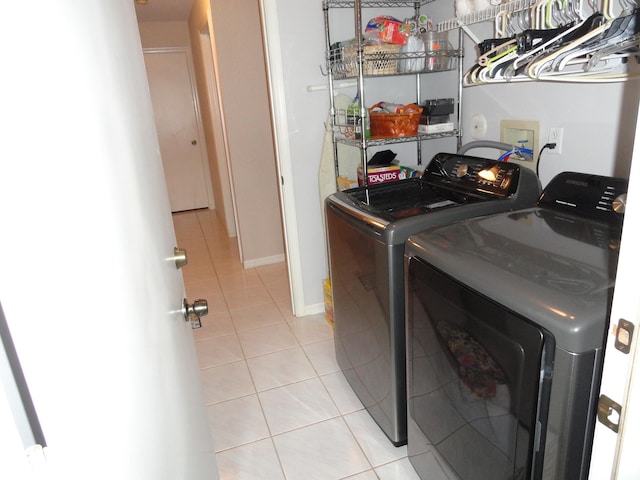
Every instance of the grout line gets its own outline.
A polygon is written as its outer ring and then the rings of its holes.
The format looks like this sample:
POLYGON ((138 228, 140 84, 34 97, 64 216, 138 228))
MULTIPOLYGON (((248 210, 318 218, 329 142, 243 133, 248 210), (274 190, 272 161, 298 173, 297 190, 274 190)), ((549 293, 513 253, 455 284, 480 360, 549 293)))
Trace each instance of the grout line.
MULTIPOLYGON (((268 305, 274 305, 295 340, 295 346, 249 358, 240 339, 240 333, 229 304, 222 288, 224 277, 218 270, 211 254, 212 241, 206 234, 207 229, 203 223, 204 220, 212 221, 209 216, 203 219, 200 214, 195 213, 202 237, 207 248, 207 257, 212 268, 212 274, 218 282, 226 310, 225 315, 229 316, 233 332, 211 338, 219 338, 233 334, 240 347, 242 359, 236 359, 226 363, 202 367, 198 370, 203 371, 243 362, 248 372, 254 392, 228 399, 206 404, 205 408, 255 395, 259 405, 269 435, 269 439, 284 479, 288 478, 286 474, 280 452, 276 446, 275 437, 284 435, 332 420, 340 419, 357 445, 367 463, 369 468, 356 473, 341 479, 346 480, 370 471, 375 477, 379 478, 371 461, 364 450, 361 441, 354 433, 346 420, 346 416, 363 411, 364 407, 353 412, 342 413, 335 399, 321 377, 340 373, 338 372, 328 372, 321 374, 304 347, 331 340, 328 338, 317 339, 304 344, 292 326, 296 319, 293 315, 291 305, 280 305, 269 288, 265 272, 270 266, 258 267, 254 268, 262 285, 267 291, 271 300, 268 305), (332 417, 294 428, 285 432, 274 434, 268 421, 260 394, 311 380, 318 379, 323 390, 330 400, 337 413, 332 417), (300 348, 304 356, 311 366, 314 376, 258 391, 254 375, 249 365, 249 361, 268 355, 284 352, 300 348)), ((266 440, 267 437, 220 450, 215 452, 216 454, 243 447, 266 440)), ((257 327, 246 331, 254 330, 263 327, 257 327)), ((196 342, 210 339, 195 340, 196 342)))

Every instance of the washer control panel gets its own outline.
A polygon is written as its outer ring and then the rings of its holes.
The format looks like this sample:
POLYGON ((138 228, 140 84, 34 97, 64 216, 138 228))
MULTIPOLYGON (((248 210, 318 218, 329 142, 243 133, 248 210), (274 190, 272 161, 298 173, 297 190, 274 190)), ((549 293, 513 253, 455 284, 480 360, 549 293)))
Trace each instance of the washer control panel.
POLYGON ((476 192, 506 197, 514 193, 517 187, 517 182, 520 172, 520 165, 464 155, 440 153, 433 157, 425 172, 423 179, 428 182, 441 186, 446 185, 456 190, 467 192, 476 192))

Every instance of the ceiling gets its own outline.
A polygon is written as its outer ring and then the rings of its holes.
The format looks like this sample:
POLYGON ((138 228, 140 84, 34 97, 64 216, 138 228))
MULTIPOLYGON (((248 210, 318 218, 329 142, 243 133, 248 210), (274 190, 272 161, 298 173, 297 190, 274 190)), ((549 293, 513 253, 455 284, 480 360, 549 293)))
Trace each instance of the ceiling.
POLYGON ((139 22, 177 21, 187 21, 193 4, 195 0, 147 0, 147 4, 140 4, 136 3, 135 8, 137 16, 139 22))

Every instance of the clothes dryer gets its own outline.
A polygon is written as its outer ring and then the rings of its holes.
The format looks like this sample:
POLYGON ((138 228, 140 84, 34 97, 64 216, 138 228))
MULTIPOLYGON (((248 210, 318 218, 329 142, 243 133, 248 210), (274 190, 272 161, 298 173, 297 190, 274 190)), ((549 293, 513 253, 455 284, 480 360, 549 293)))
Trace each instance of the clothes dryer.
POLYGON ((551 181, 535 207, 456 222, 411 236, 406 245, 407 278, 408 386, 408 456, 422 479, 507 480, 519 479, 574 480, 587 478, 600 382, 604 346, 613 291, 626 190, 626 180, 575 173, 562 173, 551 181))

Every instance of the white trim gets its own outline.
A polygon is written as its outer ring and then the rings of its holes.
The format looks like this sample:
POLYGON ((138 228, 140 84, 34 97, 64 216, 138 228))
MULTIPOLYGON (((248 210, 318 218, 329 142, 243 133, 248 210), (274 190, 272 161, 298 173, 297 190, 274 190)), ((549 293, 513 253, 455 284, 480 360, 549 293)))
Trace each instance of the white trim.
POLYGON ((266 65, 268 74, 270 102, 272 107, 272 120, 275 137, 274 141, 276 153, 278 176, 280 180, 279 190, 281 199, 285 246, 293 310, 294 315, 301 316, 305 314, 304 295, 300 254, 295 200, 293 182, 291 153, 288 132, 287 111, 283 67, 276 0, 260 0, 262 23, 266 57, 266 65))
POLYGON ((280 254, 272 256, 259 258, 245 261, 243 265, 245 269, 253 268, 261 266, 275 264, 284 262, 286 258, 284 254, 280 254))
MULTIPOLYGON (((197 36, 202 54, 201 60, 204 72, 206 99, 205 104, 211 117, 215 116, 215 106, 212 104, 210 91, 212 87, 210 83, 211 78, 215 76, 215 70, 213 66, 213 61, 211 49, 211 42, 207 40, 209 35, 208 31, 205 33, 198 31, 197 36)), ((235 236, 235 223, 227 220, 226 211, 224 215, 226 223, 227 232, 233 232, 231 236, 235 236)), ((211 194, 211 199, 209 207, 212 211, 217 208, 224 209, 224 205, 216 206, 215 201, 214 192, 212 187, 211 194)), ((207 165, 212 160, 207 156, 207 165)), ((209 166, 208 174, 211 180, 210 166, 209 166)), ((230 198, 231 208, 233 208, 233 202, 230 198)), ((215 151, 213 155, 217 156, 219 152, 215 151)), ((224 191, 220 193, 224 198, 224 191)), ((206 137, 203 138, 206 144, 206 137)), ((215 136, 214 132, 211 134, 215 136)))
POLYGON ((600 392, 622 406, 622 414, 619 420, 619 431, 615 433, 598 421, 596 421, 589 476, 590 480, 616 479, 625 480, 638 478, 637 445, 640 434, 640 413, 637 401, 640 395, 639 391, 640 351, 638 341, 640 322, 640 302, 637 292, 637 270, 640 258, 637 247, 640 237, 640 204, 636 196, 640 189, 640 127, 640 122, 636 121, 636 126, 631 168, 629 174, 628 202, 626 206, 618 261, 614 295, 611 308, 610 323, 607 331, 605 353, 600 392), (624 319, 634 324, 634 332, 629 353, 623 353, 615 347, 617 326, 620 319, 624 319))
POLYGON ((202 61, 204 72, 205 89, 209 114, 211 118, 211 134, 214 138, 214 145, 216 164, 218 158, 225 159, 225 170, 217 172, 220 177, 226 174, 226 178, 220 178, 221 190, 220 194, 223 200, 223 205, 217 205, 216 209, 223 212, 224 223, 229 238, 237 236, 237 224, 235 212, 235 201, 231 176, 228 170, 228 158, 222 114, 219 107, 219 93, 217 89, 217 78, 213 47, 208 19, 201 25, 196 27, 197 36, 202 55, 202 61), (220 124, 220 128, 215 127, 220 124), (228 189, 224 187, 228 184, 228 189))
POLYGON ((241 262, 243 258, 242 244, 237 211, 236 193, 235 192, 230 151, 225 114, 220 87, 219 64, 218 65, 217 47, 215 37, 214 25, 211 10, 209 7, 206 12, 209 37, 211 44, 211 50, 213 63, 215 82, 215 90, 216 102, 221 125, 225 156, 232 200, 236 239, 241 262))
POLYGON ((301 315, 298 316, 300 316, 315 315, 323 313, 325 313, 325 307, 324 303, 318 303, 320 304, 309 305, 305 307, 301 315))

